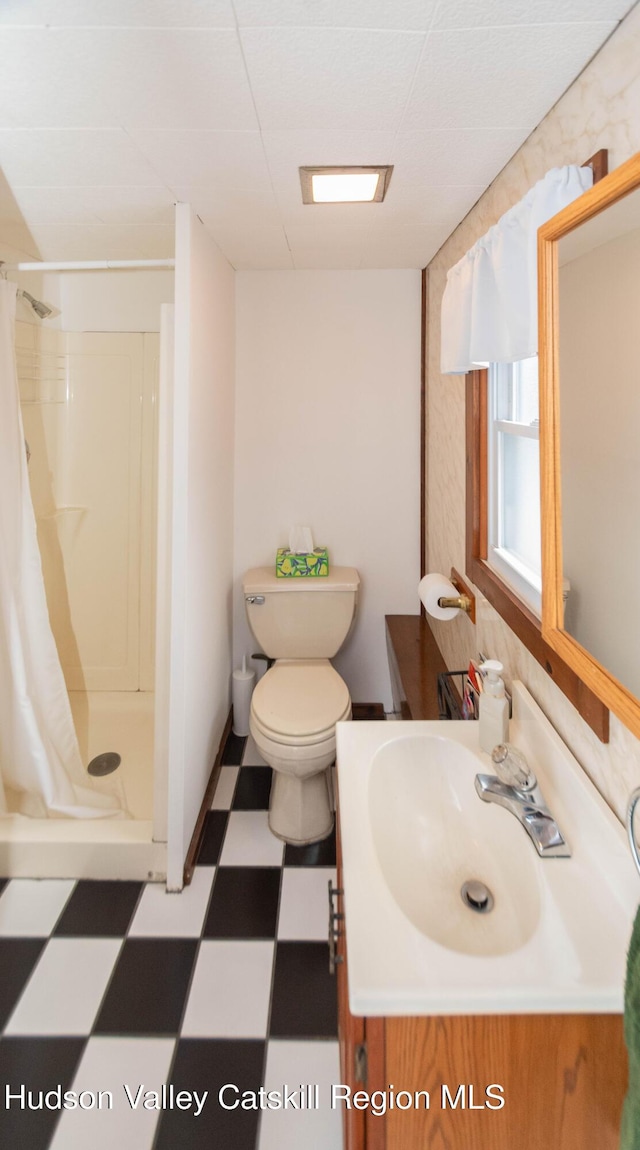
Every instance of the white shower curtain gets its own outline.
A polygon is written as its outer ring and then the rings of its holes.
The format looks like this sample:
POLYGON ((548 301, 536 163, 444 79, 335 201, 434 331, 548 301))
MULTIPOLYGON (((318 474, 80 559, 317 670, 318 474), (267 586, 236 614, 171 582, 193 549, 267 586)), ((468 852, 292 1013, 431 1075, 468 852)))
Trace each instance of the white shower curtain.
POLYGON ((15 321, 16 285, 0 279, 0 815, 20 814, 38 817, 64 817, 88 818, 124 816, 118 798, 98 791, 83 769, 61 665, 49 621, 34 514, 29 485, 15 356, 15 321))

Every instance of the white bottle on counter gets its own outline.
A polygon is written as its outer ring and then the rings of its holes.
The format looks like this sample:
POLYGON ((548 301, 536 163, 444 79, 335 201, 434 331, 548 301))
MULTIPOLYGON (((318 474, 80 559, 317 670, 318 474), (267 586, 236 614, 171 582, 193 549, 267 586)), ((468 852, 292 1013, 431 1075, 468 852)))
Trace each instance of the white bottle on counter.
POLYGON ((504 683, 501 677, 503 666, 498 660, 488 660, 481 665, 480 670, 484 672, 483 689, 479 699, 479 740, 481 749, 490 754, 496 745, 508 742, 509 724, 509 705, 506 697, 504 683))

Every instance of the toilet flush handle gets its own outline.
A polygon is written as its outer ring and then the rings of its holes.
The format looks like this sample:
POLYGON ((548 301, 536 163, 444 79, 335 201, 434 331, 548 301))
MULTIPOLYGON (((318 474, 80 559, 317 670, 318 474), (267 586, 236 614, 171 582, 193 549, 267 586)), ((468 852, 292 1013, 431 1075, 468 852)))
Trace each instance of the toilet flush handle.
POLYGON ((245 597, 245 601, 250 604, 263 605, 265 601, 265 595, 248 595, 245 597))

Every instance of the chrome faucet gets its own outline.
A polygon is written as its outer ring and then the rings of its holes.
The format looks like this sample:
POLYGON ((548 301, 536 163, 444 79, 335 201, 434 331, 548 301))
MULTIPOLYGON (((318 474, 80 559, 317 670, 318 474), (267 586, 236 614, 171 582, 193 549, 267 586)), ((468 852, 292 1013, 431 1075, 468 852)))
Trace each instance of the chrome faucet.
POLYGON ((475 780, 476 791, 483 801, 503 806, 516 817, 528 833, 541 857, 571 857, 571 852, 555 820, 546 805, 536 778, 522 753, 510 744, 499 744, 494 748, 491 757, 496 769, 496 775, 477 774, 475 780))

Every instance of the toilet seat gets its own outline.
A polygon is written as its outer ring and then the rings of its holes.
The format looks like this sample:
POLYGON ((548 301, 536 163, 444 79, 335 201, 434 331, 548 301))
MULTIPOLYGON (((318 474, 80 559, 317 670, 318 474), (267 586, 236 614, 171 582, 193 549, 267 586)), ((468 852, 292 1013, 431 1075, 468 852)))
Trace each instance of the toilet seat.
POLYGON ((252 697, 251 717, 256 730, 272 741, 284 745, 301 747, 319 743, 335 736, 335 723, 347 719, 351 716, 351 702, 347 686, 328 660, 284 660, 276 662, 256 686, 252 697))

